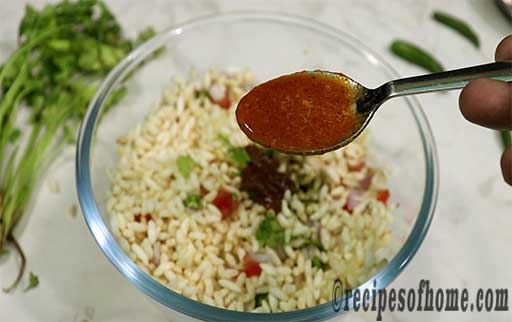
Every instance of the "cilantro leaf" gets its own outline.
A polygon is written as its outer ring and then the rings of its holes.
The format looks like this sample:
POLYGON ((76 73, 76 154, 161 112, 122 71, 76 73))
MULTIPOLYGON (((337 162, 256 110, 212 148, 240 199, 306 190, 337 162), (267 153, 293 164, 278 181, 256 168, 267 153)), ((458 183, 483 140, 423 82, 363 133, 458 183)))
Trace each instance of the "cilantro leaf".
POLYGON ((234 147, 229 140, 229 138, 225 135, 221 133, 216 137, 228 148, 228 153, 230 157, 233 164, 238 167, 243 168, 247 166, 247 165, 251 160, 251 158, 244 147, 234 147))
POLYGON ((208 90, 204 89, 199 90, 195 91, 195 98, 208 98, 209 96, 209 94, 208 90))
POLYGON ((195 165, 195 163, 193 159, 188 155, 180 155, 176 160, 178 170, 184 178, 188 179, 190 176, 195 165))
POLYGON ((231 148, 232 146, 230 142, 228 137, 225 135, 221 133, 222 134, 218 134, 218 136, 217 136, 220 141, 226 145, 226 146, 231 148))
POLYGON ((56 51, 62 52, 66 52, 70 50, 72 45, 70 41, 66 39, 62 39, 54 38, 56 39, 52 39, 47 42, 47 46, 52 49, 56 51))
POLYGON ((190 194, 183 202, 186 208, 198 209, 201 208, 202 204, 202 200, 200 196, 196 194, 190 194))
POLYGON ((314 256, 311 261, 312 263, 312 267, 314 267, 318 268, 322 270, 324 270, 326 266, 326 264, 322 262, 319 256, 314 256))
POLYGON ((244 147, 229 148, 229 153, 231 157, 233 163, 237 166, 243 168, 247 166, 251 159, 244 147))
POLYGON ((276 217, 273 213, 269 213, 260 224, 256 232, 256 238, 261 246, 268 246, 272 248, 276 248, 279 246, 284 244, 285 234, 284 230, 279 223, 276 217))
POLYGON ((36 275, 32 272, 30 272, 29 278, 29 282, 28 286, 24 289, 24 292, 26 292, 30 290, 31 289, 36 288, 39 284, 39 279, 37 275, 36 275))
POLYGON ((262 306, 264 300, 268 300, 268 293, 258 293, 260 294, 256 294, 255 299, 255 308, 262 306))

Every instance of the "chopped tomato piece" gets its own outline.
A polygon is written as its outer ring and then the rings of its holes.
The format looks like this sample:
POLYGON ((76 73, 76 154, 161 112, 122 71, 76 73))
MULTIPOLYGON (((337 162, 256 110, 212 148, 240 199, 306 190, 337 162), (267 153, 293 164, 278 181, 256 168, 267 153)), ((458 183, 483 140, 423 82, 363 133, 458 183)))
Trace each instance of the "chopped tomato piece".
POLYGON ((234 199, 232 194, 229 192, 221 188, 217 193, 217 194, 213 201, 213 204, 218 208, 222 215, 222 219, 226 219, 230 217, 239 205, 239 201, 234 199))
POLYGON ((258 262, 251 257, 250 255, 246 254, 243 261, 244 261, 244 272, 246 273, 247 277, 258 276, 261 274, 262 270, 258 262))
POLYGON ((227 88, 226 88, 222 96, 216 96, 211 94, 213 93, 210 93, 209 97, 212 102, 216 104, 225 109, 227 109, 230 107, 231 103, 229 96, 229 94, 227 88))
POLYGON ((366 162, 364 161, 362 161, 354 165, 348 165, 348 169, 351 171, 360 171, 366 166, 366 162))
POLYGON ((386 190, 381 190, 377 192, 377 200, 387 205, 388 200, 390 196, 390 193, 388 189, 384 189, 386 190))
POLYGON ((343 207, 343 211, 344 210, 350 213, 354 212, 353 211, 353 208, 351 207, 350 206, 348 202, 347 201, 343 207))

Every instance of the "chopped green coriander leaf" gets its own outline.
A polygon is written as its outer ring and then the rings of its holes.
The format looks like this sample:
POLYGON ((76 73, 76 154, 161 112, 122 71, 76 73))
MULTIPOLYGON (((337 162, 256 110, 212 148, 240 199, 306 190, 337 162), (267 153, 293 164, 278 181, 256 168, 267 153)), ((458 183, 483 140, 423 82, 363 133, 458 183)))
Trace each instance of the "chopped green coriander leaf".
POLYGON ((31 289, 36 288, 39 284, 39 280, 37 275, 36 275, 32 272, 30 272, 29 279, 29 283, 27 287, 25 288, 24 292, 26 292, 30 290, 31 289))
POLYGON ((200 196, 196 194, 192 194, 188 196, 187 197, 183 202, 186 208, 198 209, 201 208, 202 204, 202 200, 200 196))
POLYGON ((250 161, 251 160, 249 155, 246 151, 244 147, 235 147, 237 148, 233 148, 229 149, 229 153, 234 164, 239 167, 244 168, 250 161))
POLYGON ((228 147, 232 147, 232 146, 228 137, 224 134, 221 133, 217 135, 218 139, 228 147))
POLYGON ((280 245, 284 244, 284 239, 285 235, 284 230, 280 225, 276 217, 273 213, 269 213, 265 218, 260 224, 256 232, 256 238, 261 246, 268 246, 272 248, 276 248, 280 245))
POLYGON ((232 199, 235 200, 239 200, 239 198, 238 194, 234 193, 232 193, 231 196, 232 199))
MULTIPOLYGON (((197 90, 195 93, 195 98, 208 98, 209 96, 209 92, 205 89, 200 89, 202 90, 197 90)), ((219 137, 224 135, 220 134, 219 137)))
POLYGON ((320 269, 324 270, 326 265, 321 260, 319 256, 314 256, 311 261, 312 261, 312 266, 320 269))
POLYGON ((258 293, 260 294, 256 294, 255 299, 255 308, 259 307, 263 305, 263 301, 268 299, 268 293, 258 293))
POLYGON ((181 175, 187 179, 189 178, 195 164, 194 160, 188 155, 183 155, 178 157, 176 161, 178 169, 178 170, 181 174, 181 175))

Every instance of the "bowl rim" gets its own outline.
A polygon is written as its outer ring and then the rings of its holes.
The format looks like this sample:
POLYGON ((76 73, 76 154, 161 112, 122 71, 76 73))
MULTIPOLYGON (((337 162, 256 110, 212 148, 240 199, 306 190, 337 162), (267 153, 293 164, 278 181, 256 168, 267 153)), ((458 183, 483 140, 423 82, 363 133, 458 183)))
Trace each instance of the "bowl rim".
MULTIPOLYGON (((127 72, 159 47, 168 39, 194 28, 207 24, 243 20, 279 23, 309 29, 320 34, 331 36, 348 45, 355 46, 366 53, 368 59, 376 60, 391 75, 399 79, 399 74, 378 54, 369 48, 356 37, 348 33, 313 19, 291 14, 269 11, 232 11, 201 16, 165 29, 154 37, 131 52, 107 75, 91 101, 79 130, 75 164, 76 188, 81 209, 88 228, 103 253, 116 268, 136 287, 155 301, 173 310, 197 319, 216 321, 267 321, 271 320, 294 321, 317 321, 331 318, 344 311, 334 312, 330 301, 313 307, 289 312, 265 313, 238 312, 208 305, 181 295, 167 288, 140 269, 125 253, 117 243, 102 218, 93 193, 90 169, 90 152, 97 121, 106 98, 127 72)), ((405 98, 419 129, 425 161, 425 179, 423 199, 418 217, 407 239, 393 259, 378 273, 369 280, 358 287, 360 291, 386 288, 404 269, 416 253, 425 237, 431 223, 437 202, 439 186, 439 178, 438 157, 433 135, 425 115, 416 97, 405 98)))

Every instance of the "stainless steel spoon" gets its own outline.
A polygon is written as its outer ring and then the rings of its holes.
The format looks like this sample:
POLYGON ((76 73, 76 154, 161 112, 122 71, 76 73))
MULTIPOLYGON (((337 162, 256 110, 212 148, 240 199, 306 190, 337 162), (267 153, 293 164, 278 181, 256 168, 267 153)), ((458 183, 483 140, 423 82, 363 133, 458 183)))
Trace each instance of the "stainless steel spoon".
POLYGON ((358 130, 349 137, 331 146, 316 150, 302 151, 296 151, 300 154, 320 154, 343 147, 355 139, 364 129, 368 124, 377 110, 383 103, 392 98, 401 96, 448 90, 458 89, 462 88, 472 80, 480 78, 485 78, 510 82, 512 81, 512 61, 503 61, 437 73, 413 77, 399 79, 388 82, 374 89, 370 89, 363 86, 349 77, 345 76, 357 93, 356 102, 356 106, 357 112, 364 120, 358 130))

